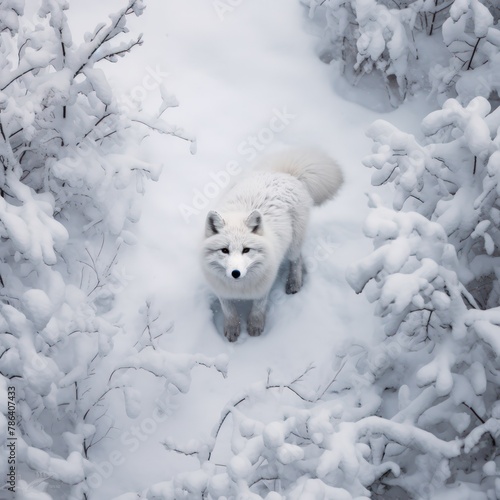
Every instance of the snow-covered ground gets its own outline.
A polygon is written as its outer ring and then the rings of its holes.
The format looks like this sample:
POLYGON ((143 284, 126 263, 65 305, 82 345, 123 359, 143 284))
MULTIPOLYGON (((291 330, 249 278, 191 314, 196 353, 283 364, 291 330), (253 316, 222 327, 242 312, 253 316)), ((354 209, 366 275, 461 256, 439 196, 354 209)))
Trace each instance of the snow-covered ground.
MULTIPOLYGON (((174 408, 168 417, 151 423, 155 401, 165 399, 161 382, 145 375, 138 375, 133 384, 141 389, 143 408, 136 420, 117 420, 110 435, 93 459, 98 465, 112 462, 113 453, 119 452, 121 460, 103 473, 98 498, 111 498, 129 491, 137 491, 195 467, 197 460, 167 451, 160 442, 169 436, 182 443, 208 436, 226 404, 269 376, 275 383, 288 383, 312 365, 304 383, 314 389, 333 376, 334 355, 348 342, 369 343, 376 327, 371 305, 354 293, 345 280, 345 268, 371 251, 371 242, 362 235, 362 224, 368 212, 365 193, 370 190, 370 173, 360 162, 372 149, 364 130, 381 115, 356 103, 356 92, 350 92, 351 102, 335 92, 334 88, 344 88, 334 70, 317 59, 315 32, 298 0, 254 0, 240 3, 221 15, 214 3, 203 0, 149 0, 145 14, 134 22, 134 28, 145 33, 144 43, 115 68, 110 81, 125 97, 143 99, 145 109, 153 110, 159 105, 160 85, 176 96, 181 106, 165 111, 166 119, 197 136, 197 153, 189 154, 189 143, 157 133, 145 139, 140 147, 142 158, 164 165, 159 182, 148 184, 141 218, 136 227, 137 244, 127 250, 122 262, 126 285, 113 312, 126 327, 127 334, 117 340, 125 348, 142 327, 140 312, 147 300, 160 316, 154 326, 168 331, 159 340, 159 345, 168 351, 228 356, 228 378, 210 369, 196 367, 189 393, 173 396, 174 408), (206 212, 220 190, 213 179, 237 179, 237 175, 220 174, 235 162, 245 170, 250 168, 253 157, 287 145, 318 145, 337 159, 345 172, 345 184, 337 198, 313 212, 304 251, 308 272, 304 288, 295 296, 286 296, 282 279, 275 287, 265 333, 259 338, 251 338, 244 332, 235 344, 228 343, 214 322, 211 301, 200 272, 198 250, 206 212)), ((430 109, 421 96, 382 117, 411 132, 430 109)), ((80 26, 88 23, 102 7, 77 10, 72 11, 80 26)), ((216 461, 224 463, 224 441, 216 450, 216 461)))

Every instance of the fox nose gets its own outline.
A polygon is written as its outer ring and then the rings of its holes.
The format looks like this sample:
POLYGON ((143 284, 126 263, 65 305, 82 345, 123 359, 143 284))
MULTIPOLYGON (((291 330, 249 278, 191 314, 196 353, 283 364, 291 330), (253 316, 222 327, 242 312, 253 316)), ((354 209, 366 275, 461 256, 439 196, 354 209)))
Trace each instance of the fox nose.
POLYGON ((239 278, 241 274, 239 270, 233 270, 231 274, 234 279, 235 277, 235 279, 239 278))

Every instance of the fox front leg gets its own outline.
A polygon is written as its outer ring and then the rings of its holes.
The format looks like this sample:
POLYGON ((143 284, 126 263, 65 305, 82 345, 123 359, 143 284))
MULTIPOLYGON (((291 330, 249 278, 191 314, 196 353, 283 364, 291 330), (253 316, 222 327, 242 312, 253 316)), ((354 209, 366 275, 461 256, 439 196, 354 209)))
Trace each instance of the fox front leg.
POLYGON ((266 316, 267 296, 263 298, 253 301, 252 306, 247 322, 247 330, 249 335, 254 337, 256 336, 260 336, 264 329, 266 316))
POLYGON ((295 294, 302 288, 303 278, 302 259, 300 255, 295 259, 289 261, 289 271, 286 283, 286 287, 285 290, 287 294, 295 294))
POLYGON ((224 317, 224 336, 231 342, 236 341, 240 334, 240 319, 235 305, 233 301, 226 299, 220 299, 219 298, 224 317))

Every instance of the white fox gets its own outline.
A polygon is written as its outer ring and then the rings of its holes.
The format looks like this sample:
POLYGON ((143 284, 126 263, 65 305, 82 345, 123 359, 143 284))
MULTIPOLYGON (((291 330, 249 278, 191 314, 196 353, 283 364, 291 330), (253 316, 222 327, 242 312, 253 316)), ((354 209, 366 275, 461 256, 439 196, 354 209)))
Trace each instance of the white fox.
POLYGON ((250 336, 259 336, 264 330, 267 298, 284 258, 290 262, 286 286, 286 294, 298 293, 302 285, 302 267, 301 250, 311 206, 320 204, 333 197, 343 183, 342 171, 334 160, 317 150, 288 150, 267 158, 227 192, 216 211, 210 211, 206 217, 205 238, 202 249, 202 266, 208 282, 219 299, 224 316, 224 335, 231 342, 236 340, 240 333, 240 321, 235 301, 242 300, 253 300, 247 323, 247 331, 250 336))

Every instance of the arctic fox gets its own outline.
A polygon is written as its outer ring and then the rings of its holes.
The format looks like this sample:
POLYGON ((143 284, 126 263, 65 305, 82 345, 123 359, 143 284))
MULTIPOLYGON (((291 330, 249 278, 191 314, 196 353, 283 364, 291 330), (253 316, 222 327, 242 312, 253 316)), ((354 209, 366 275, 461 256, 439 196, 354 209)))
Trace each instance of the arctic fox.
POLYGON ((202 266, 208 282, 219 299, 224 317, 224 335, 231 342, 236 340, 240 333, 240 321, 235 303, 239 300, 253 300, 247 323, 247 331, 250 336, 260 336, 265 326, 267 296, 275 280, 281 264, 286 258, 289 262, 288 277, 286 283, 286 294, 293 294, 299 291, 302 285, 302 270, 301 250, 311 205, 319 205, 333 197, 343 182, 342 172, 336 162, 321 152, 314 150, 287 150, 267 158, 227 192, 216 210, 208 213, 205 226, 205 238, 202 248, 202 266))

